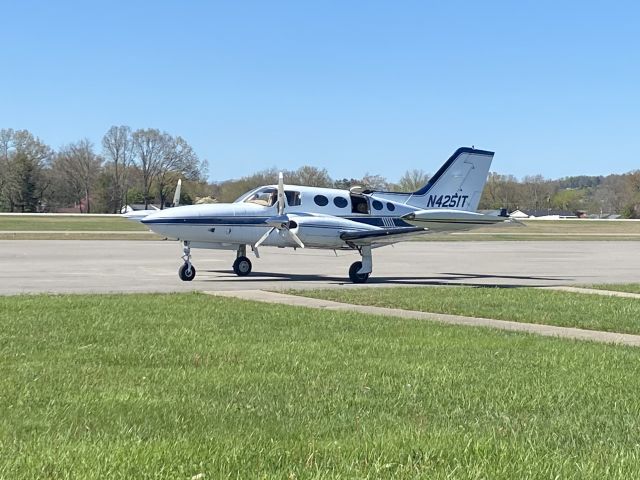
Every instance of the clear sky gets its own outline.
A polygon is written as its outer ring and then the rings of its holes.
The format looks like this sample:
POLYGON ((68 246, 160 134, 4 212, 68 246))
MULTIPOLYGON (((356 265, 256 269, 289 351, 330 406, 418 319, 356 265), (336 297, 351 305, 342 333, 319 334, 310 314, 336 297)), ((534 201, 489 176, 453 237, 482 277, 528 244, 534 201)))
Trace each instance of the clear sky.
POLYGON ((0 5, 0 128, 28 129, 54 148, 87 137, 99 147, 102 136, 111 125, 161 129, 187 139, 201 157, 209 160, 211 180, 238 177, 273 166, 292 170, 306 163, 327 169, 333 178, 380 174, 395 182, 406 169, 419 168, 432 173, 460 145, 497 151, 491 170, 518 176, 541 173, 550 179, 568 175, 620 173, 640 168, 640 10, 640 2, 540 1, 208 1, 3 1, 0 5))

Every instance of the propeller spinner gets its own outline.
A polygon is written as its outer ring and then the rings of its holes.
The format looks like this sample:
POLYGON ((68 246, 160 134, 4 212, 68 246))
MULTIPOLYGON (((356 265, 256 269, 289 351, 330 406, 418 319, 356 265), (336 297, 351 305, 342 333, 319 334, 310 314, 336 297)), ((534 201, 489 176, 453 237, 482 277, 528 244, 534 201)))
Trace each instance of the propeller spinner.
POLYGON ((285 197, 283 175, 281 171, 278 178, 277 201, 277 206, 278 216, 267 219, 265 223, 271 227, 256 243, 252 248, 256 249, 265 241, 274 230, 282 231, 286 231, 290 238, 296 242, 301 248, 305 247, 303 243, 297 235, 290 229, 297 224, 291 220, 288 215, 285 214, 285 197))

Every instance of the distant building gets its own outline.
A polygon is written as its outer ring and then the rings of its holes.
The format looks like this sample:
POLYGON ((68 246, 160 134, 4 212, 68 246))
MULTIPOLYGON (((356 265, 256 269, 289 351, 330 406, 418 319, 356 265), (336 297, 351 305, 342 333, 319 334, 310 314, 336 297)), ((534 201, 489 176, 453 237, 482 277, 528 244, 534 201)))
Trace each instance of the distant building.
POLYGON ((513 211, 509 215, 510 218, 521 219, 531 218, 542 219, 569 219, 586 218, 586 212, 580 211, 573 212, 566 210, 547 209, 543 210, 522 210, 518 209, 513 211))
POLYGON ((149 210, 159 210, 161 209, 157 206, 152 204, 150 204, 146 208, 144 204, 129 204, 122 207, 121 212, 123 214, 129 213, 134 211, 149 210))

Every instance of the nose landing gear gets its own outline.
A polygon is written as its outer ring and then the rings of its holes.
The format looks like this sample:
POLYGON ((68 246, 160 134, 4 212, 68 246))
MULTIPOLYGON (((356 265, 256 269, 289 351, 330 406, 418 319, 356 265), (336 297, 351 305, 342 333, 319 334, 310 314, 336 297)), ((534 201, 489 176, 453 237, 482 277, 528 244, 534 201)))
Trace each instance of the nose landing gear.
POLYGON ((195 278, 196 272, 195 268, 191 262, 190 247, 190 243, 187 241, 183 241, 183 256, 181 257, 184 261, 184 264, 180 267, 178 271, 179 277, 182 281, 191 281, 195 278))

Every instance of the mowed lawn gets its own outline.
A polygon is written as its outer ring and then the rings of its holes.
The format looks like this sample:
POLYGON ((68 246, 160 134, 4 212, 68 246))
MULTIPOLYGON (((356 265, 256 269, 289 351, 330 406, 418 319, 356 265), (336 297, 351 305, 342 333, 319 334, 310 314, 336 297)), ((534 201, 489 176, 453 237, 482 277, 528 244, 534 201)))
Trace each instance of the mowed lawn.
POLYGON ((640 349, 541 337, 483 329, 448 326, 427 322, 261 304, 194 294, 164 295, 0 297, 0 478, 188 478, 203 473, 209 478, 636 478, 640 472, 640 349))
POLYGON ((450 234, 433 234, 416 237, 416 240, 437 241, 458 241, 479 240, 483 241, 498 240, 515 240, 519 241, 530 240, 542 241, 581 240, 591 241, 600 240, 627 240, 638 241, 640 237, 640 222, 632 220, 564 220, 522 220, 517 223, 503 223, 475 229, 469 231, 450 234))
POLYGON ((133 232, 137 231, 144 232, 148 230, 143 224, 135 221, 123 218, 107 216, 102 217, 90 216, 75 216, 53 215, 49 216, 41 215, 36 216, 4 215, 0 215, 0 232, 5 231, 67 231, 71 232, 86 231, 110 231, 114 232, 118 231, 133 232))
POLYGON ((624 333, 640 334, 640 299, 611 297, 529 288, 516 288, 444 286, 440 287, 351 288, 342 289, 293 290, 288 293, 346 303, 359 304, 419 311, 450 314, 531 323, 624 333))
POLYGON ((640 283, 632 283, 630 284, 605 284, 587 285, 586 288, 589 288, 605 290, 622 292, 640 294, 640 283))

